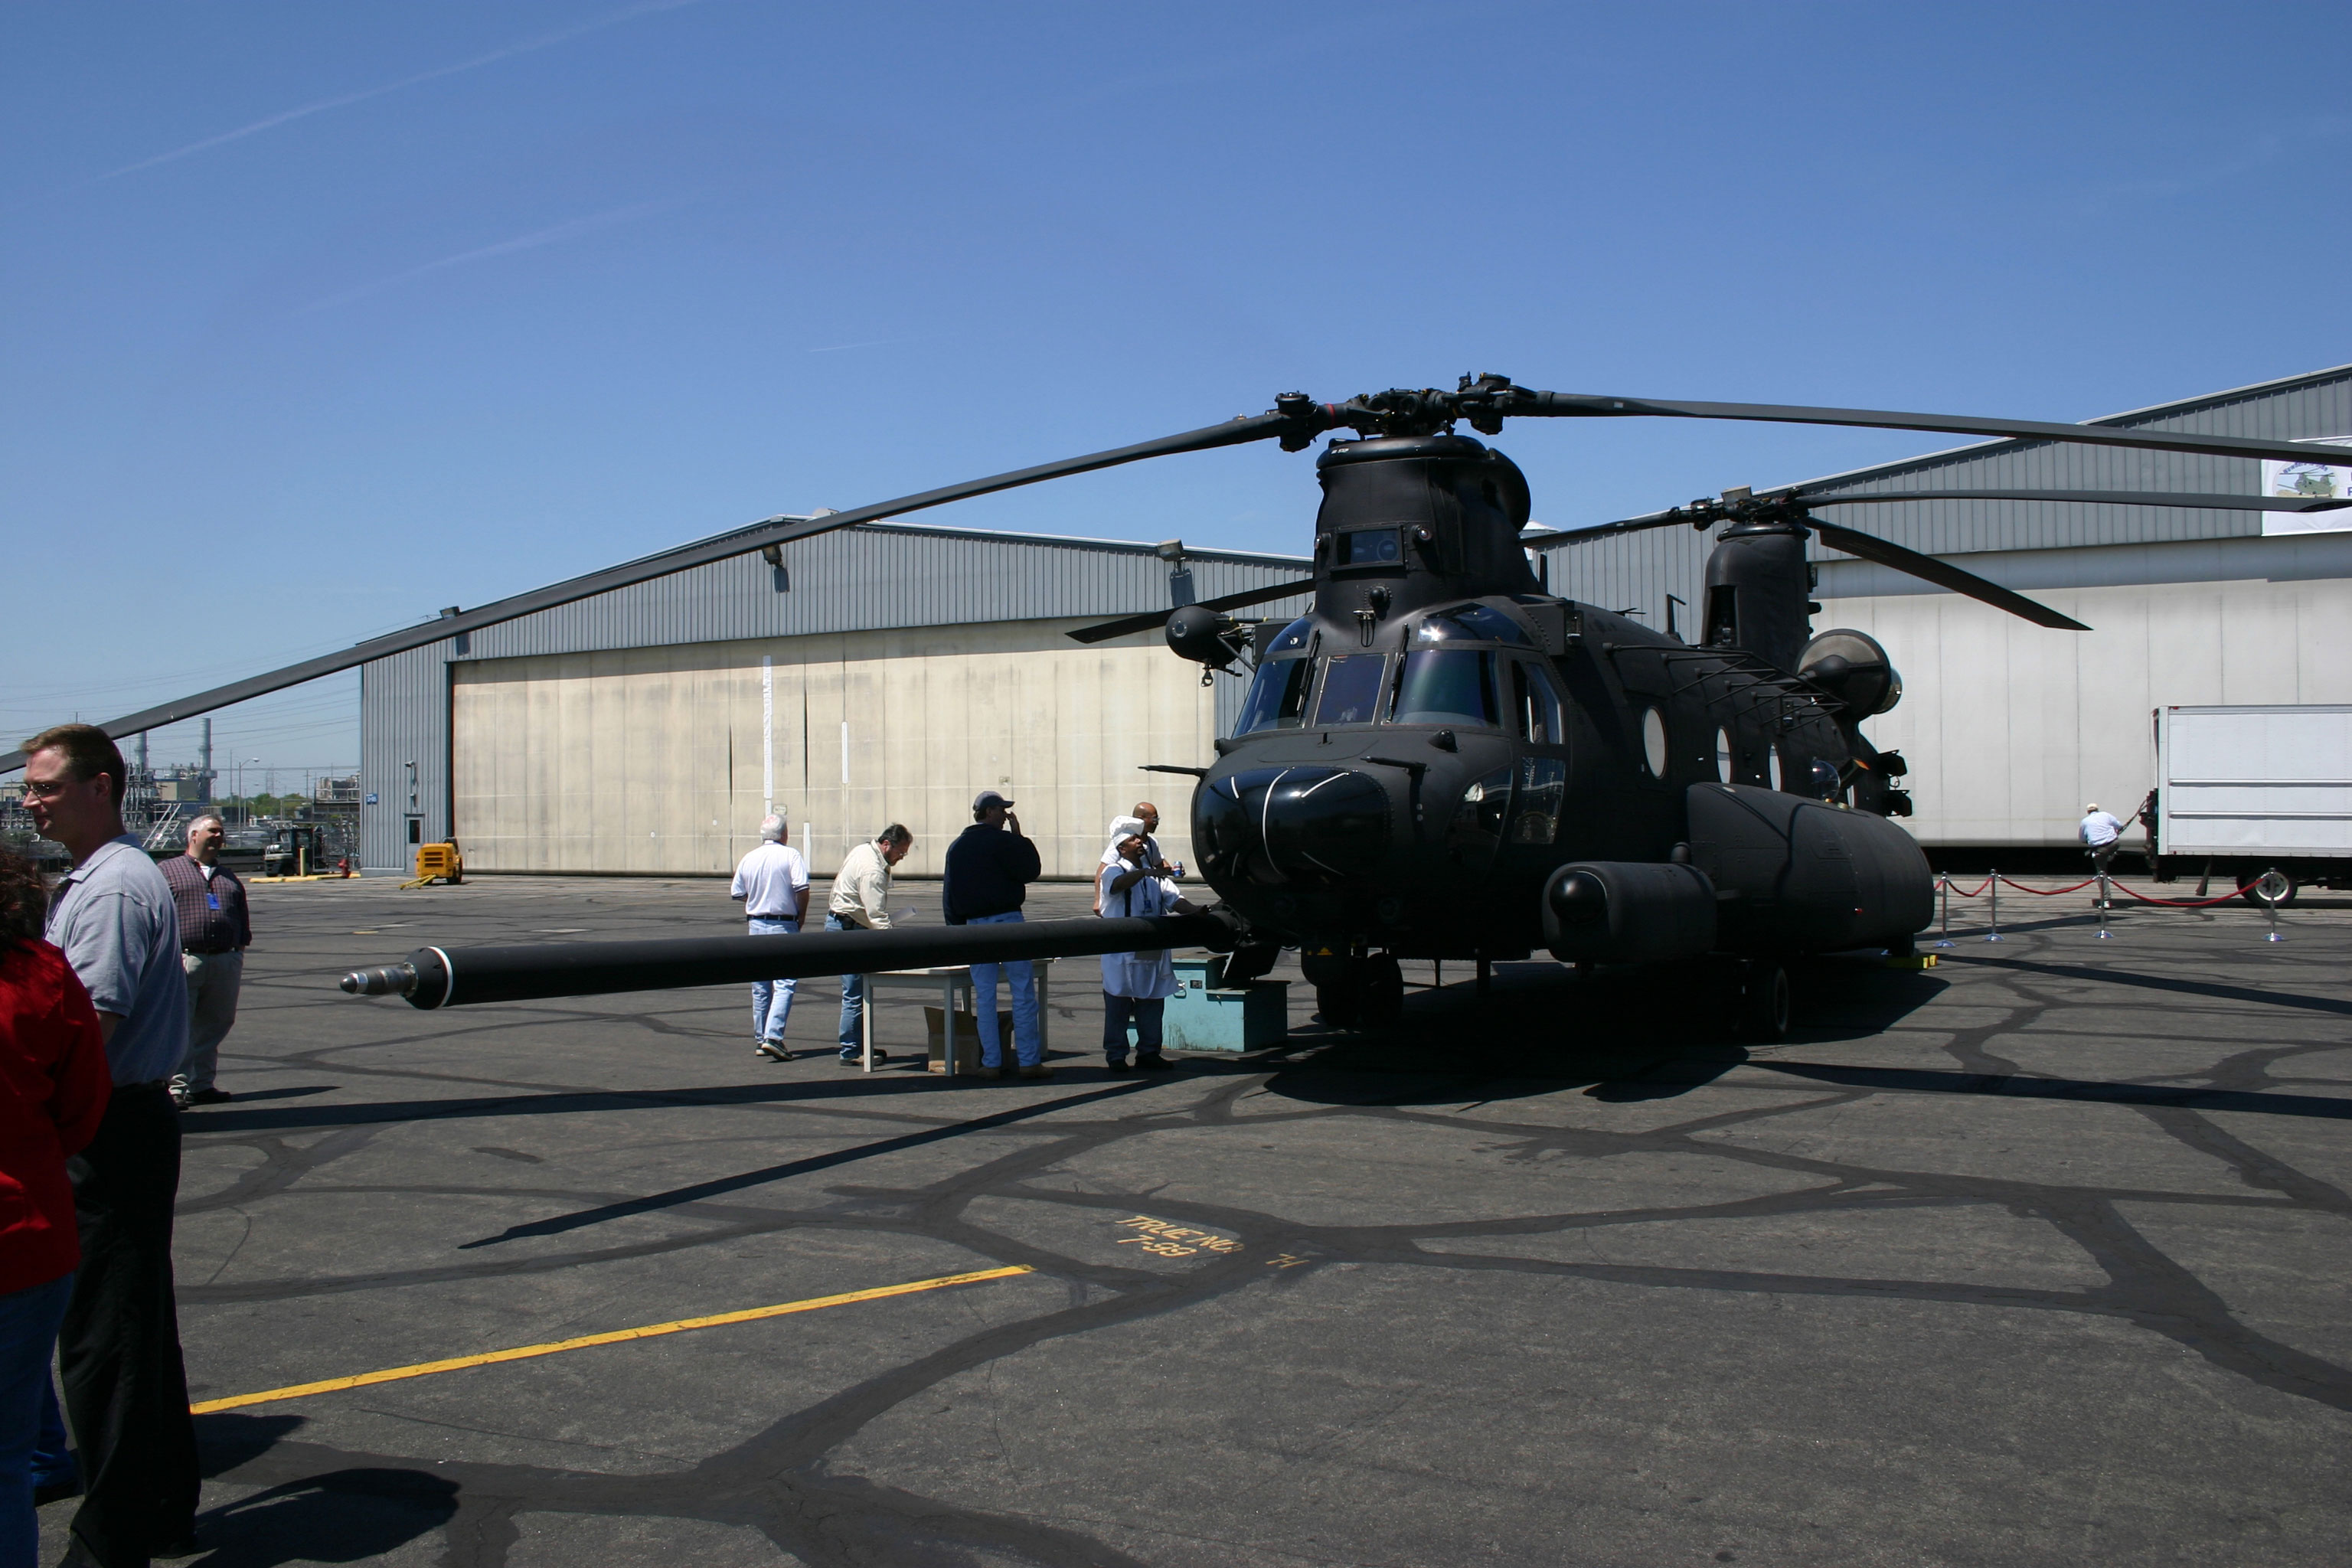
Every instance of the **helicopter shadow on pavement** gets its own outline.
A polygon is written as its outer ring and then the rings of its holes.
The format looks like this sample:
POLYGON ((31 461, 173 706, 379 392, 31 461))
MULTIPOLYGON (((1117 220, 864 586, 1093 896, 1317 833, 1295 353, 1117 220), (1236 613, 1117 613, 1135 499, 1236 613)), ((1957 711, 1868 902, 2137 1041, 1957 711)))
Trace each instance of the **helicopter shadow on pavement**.
MULTIPOLYGON (((1633 966, 1580 973, 1546 962, 1496 965, 1488 995, 1482 1003, 1472 982, 1408 991, 1401 1023, 1380 1031, 1297 1029, 1267 1091, 1310 1103, 1357 1105, 1453 1103, 1468 1097, 1490 1101, 1557 1093, 1581 1085, 1591 1098, 1615 1102, 1669 1098, 1703 1087, 1749 1058, 1731 1022, 1732 997, 1729 979, 1681 965, 1633 966)), ((1946 981, 1917 971, 1889 971, 1872 960, 1828 958, 1791 966, 1798 1001, 1790 1040, 1809 1043, 1868 1037, 1888 1029, 1945 990, 1946 981)))

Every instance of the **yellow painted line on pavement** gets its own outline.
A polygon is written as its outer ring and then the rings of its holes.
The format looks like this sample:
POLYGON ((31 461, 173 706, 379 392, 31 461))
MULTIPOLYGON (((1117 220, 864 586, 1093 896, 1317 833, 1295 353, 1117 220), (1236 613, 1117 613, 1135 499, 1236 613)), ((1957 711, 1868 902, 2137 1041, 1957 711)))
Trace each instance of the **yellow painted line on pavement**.
POLYGON ((1028 1267, 1013 1266, 913 1281, 720 1314, 695 1318, 366 1373, 197 1403, 191 1406, 192 1414, 205 1414, 604 1345, 822 1310, 827 1308, 1015 1277, 1034 1271, 1028 1267))

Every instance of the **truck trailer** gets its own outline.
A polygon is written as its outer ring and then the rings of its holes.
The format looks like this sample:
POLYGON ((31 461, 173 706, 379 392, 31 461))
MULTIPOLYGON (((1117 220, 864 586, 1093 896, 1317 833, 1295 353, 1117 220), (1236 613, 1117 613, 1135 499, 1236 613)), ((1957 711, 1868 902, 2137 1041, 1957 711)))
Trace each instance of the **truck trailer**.
POLYGON ((2352 705, 2168 707, 2154 710, 2157 785, 2151 859, 2158 882, 2195 874, 2203 883, 2224 874, 2254 902, 2290 903, 2302 886, 2352 887, 2352 705))

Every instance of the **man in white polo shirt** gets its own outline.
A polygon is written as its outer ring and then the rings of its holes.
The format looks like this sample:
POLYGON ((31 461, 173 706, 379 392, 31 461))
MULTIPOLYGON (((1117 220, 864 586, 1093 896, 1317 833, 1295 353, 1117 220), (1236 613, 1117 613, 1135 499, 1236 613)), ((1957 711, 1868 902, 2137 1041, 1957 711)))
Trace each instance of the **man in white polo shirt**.
MULTIPOLYGON (((790 934, 799 931, 810 898, 810 878, 803 857, 789 846, 788 824, 781 815, 765 816, 760 827, 761 842, 744 857, 735 871, 730 897, 744 904, 751 935, 790 934)), ((796 989, 796 980, 755 981, 752 985, 754 1052, 778 1061, 791 1061, 793 1053, 783 1045, 787 1020, 796 989)))

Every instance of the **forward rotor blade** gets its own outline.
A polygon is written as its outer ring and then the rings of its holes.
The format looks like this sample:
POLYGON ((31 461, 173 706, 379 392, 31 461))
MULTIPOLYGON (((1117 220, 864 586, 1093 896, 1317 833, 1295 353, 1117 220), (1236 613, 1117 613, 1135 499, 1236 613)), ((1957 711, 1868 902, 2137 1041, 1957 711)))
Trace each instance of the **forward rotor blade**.
POLYGON ((1678 524, 1688 526, 1712 526, 1713 522, 1727 520, 1717 518, 1699 522, 1688 512, 1678 509, 1674 511, 1648 514, 1631 519, 1567 530, 1523 540, 1524 543, 1533 546, 1544 546, 1628 533, 1678 524))
POLYGON ((2196 493, 2091 490, 2075 491, 2027 489, 1941 490, 1812 495, 1800 489, 1783 493, 1811 507, 1878 502, 1955 500, 1990 500, 2170 507, 2206 510, 2257 510, 2300 513, 2326 511, 2352 507, 2352 500, 2309 499, 2196 493))
POLYGON ((1181 606, 1134 616, 1071 631, 1066 635, 1078 642, 1090 645, 1163 626, 1181 607, 1200 607, 1221 612, 1271 602, 1313 589, 1316 582, 1311 578, 1238 593, 1202 602, 1196 606, 1181 606))
POLYGON ((1514 389, 1512 396, 1496 400, 1496 410, 1507 416, 1603 417, 1651 416, 1838 426, 1927 431, 2011 439, 2042 440, 2309 463, 2325 460, 2328 449, 2302 443, 2146 430, 2114 426, 1917 413, 1811 406, 1635 399, 1514 389))
MULTIPOLYGON (((436 619, 344 649, 109 721, 100 728, 119 739, 466 633, 617 589, 802 538, 1024 486, 1150 458, 1241 444, 1297 432, 1295 417, 1270 412, 1177 435, 949 486, 877 504, 813 518, 780 518, 510 597, 457 616, 436 619)), ((0 753, 0 773, 23 767, 23 752, 0 753)))
POLYGON ((2014 592, 1937 559, 1853 530, 1808 517, 1805 521, 1824 544, 1846 553, 1913 575, 2052 629, 2091 630, 2087 626, 2014 592))

